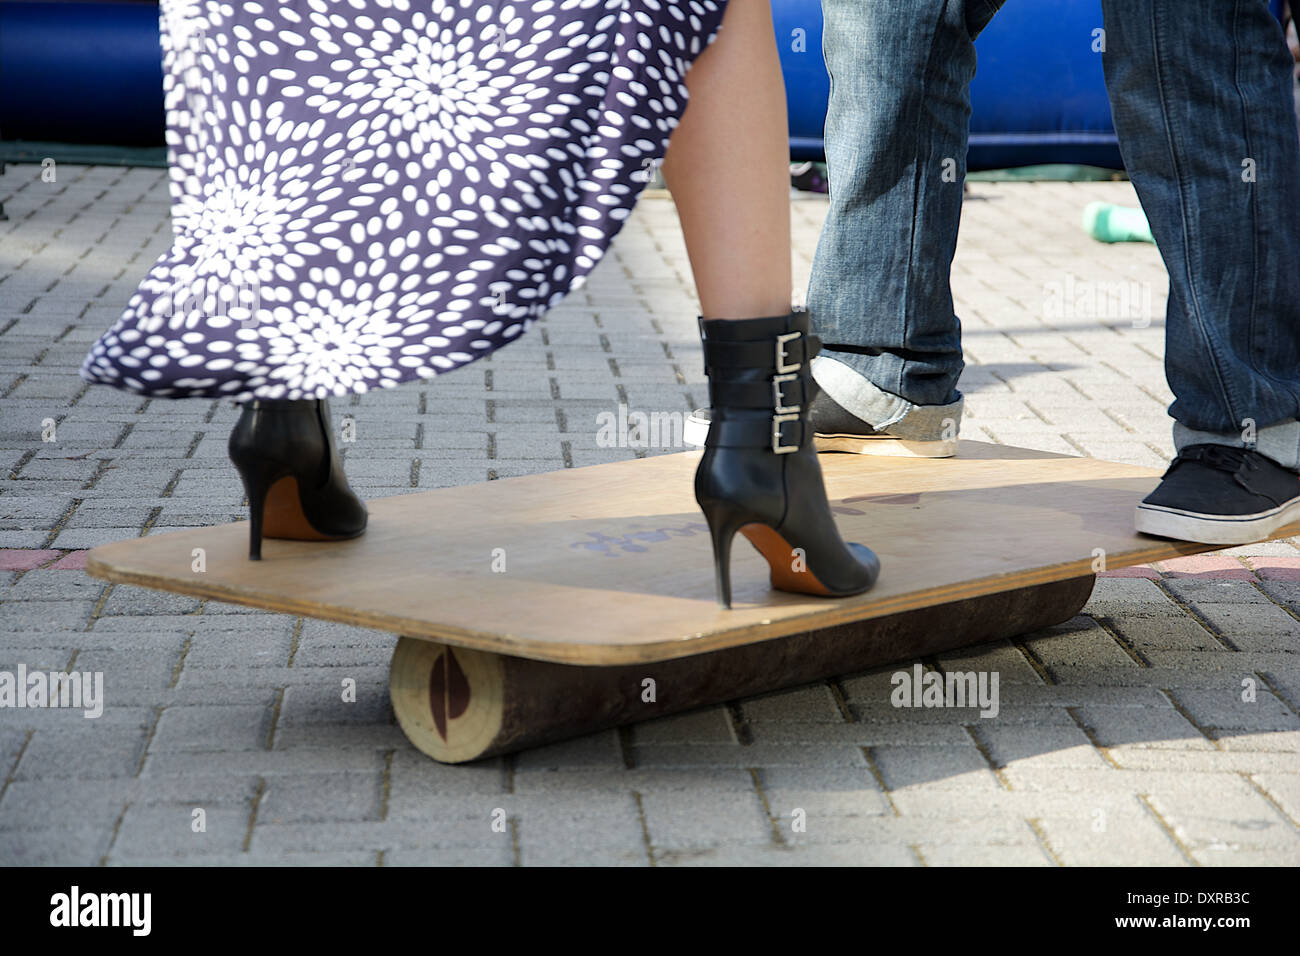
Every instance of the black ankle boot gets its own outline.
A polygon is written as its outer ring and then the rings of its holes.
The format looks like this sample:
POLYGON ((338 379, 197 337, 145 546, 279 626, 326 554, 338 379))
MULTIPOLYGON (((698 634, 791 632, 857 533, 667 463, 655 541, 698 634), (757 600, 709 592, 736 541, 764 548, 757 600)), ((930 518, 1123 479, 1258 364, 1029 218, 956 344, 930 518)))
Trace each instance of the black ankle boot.
POLYGON ((820 348, 820 341, 809 333, 809 315, 804 312, 775 317, 740 320, 700 320, 713 417, 695 482, 696 496, 711 529, 720 605, 731 607, 729 564, 731 542, 737 530, 746 536, 770 564, 772 586, 782 590, 830 596, 849 596, 870 589, 879 574, 879 560, 869 548, 843 542, 831 516, 807 414, 817 389, 808 364, 820 348))
POLYGON ((252 401, 246 404, 228 440, 228 453, 240 474, 250 505, 250 560, 261 560, 261 537, 301 540, 339 540, 360 536, 368 522, 365 506, 348 485, 333 438, 331 422, 326 399, 293 401, 252 401))

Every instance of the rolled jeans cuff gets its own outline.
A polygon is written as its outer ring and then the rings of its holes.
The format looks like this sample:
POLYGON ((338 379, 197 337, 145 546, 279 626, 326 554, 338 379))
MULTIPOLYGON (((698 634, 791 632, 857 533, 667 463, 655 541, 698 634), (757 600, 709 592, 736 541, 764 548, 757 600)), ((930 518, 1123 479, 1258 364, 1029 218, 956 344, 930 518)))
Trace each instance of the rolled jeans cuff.
POLYGON ((1256 430, 1253 443, 1247 440, 1248 436, 1242 432, 1220 433, 1197 431, 1175 421, 1173 428, 1173 442, 1178 453, 1192 444, 1215 444, 1239 448, 1251 448, 1286 468, 1300 471, 1300 420, 1285 420, 1256 430))
POLYGON ((917 405, 901 397, 884 391, 849 366, 823 354, 812 360, 812 376, 822 390, 838 404, 879 431, 887 431, 890 436, 911 441, 935 441, 955 439, 959 433, 965 398, 958 391, 956 400, 946 405, 917 405))

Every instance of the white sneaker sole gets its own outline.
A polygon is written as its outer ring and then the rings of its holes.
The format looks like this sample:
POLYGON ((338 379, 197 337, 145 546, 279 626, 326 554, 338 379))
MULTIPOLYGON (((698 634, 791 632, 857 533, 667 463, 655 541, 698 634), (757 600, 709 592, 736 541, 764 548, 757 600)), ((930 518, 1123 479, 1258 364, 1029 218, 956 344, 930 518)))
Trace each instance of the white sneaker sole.
MULTIPOLYGON (((866 436, 843 434, 816 434, 814 441, 818 452, 842 452, 878 456, 918 458, 943 458, 956 456, 958 444, 956 439, 933 441, 916 441, 899 439, 888 435, 866 436)), ((705 445, 710 423, 688 416, 683 427, 683 443, 689 446, 701 447, 705 445)))
POLYGON ((1204 544, 1233 545, 1249 544, 1264 540, 1281 528, 1300 519, 1300 497, 1276 508, 1255 514, 1223 516, 1207 515, 1154 505, 1139 504, 1135 511, 1135 528, 1139 533, 1204 544))

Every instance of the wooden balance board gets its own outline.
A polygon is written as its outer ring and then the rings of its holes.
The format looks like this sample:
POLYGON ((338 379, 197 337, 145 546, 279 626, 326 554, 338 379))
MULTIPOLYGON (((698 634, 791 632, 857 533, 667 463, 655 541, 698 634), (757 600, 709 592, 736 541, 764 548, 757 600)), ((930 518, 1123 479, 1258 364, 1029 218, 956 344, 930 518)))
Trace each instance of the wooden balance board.
POLYGON ((955 459, 914 459, 822 454, 827 490, 844 538, 871 546, 881 558, 882 572, 872 591, 839 600, 772 591, 766 563, 738 536, 733 553, 733 610, 717 606, 709 534, 693 496, 693 475, 701 453, 694 451, 370 500, 368 530, 358 539, 328 543, 266 539, 261 562, 249 561, 246 522, 161 534, 95 547, 88 556, 88 574, 113 581, 391 631, 401 636, 392 658, 390 691, 399 724, 417 748, 443 762, 463 762, 643 719, 1032 631, 1073 618, 1090 596, 1096 571, 1216 549, 1137 535, 1133 530, 1133 507, 1159 480, 1151 469, 964 440, 955 459), (197 548, 204 550, 205 571, 192 570, 197 548))

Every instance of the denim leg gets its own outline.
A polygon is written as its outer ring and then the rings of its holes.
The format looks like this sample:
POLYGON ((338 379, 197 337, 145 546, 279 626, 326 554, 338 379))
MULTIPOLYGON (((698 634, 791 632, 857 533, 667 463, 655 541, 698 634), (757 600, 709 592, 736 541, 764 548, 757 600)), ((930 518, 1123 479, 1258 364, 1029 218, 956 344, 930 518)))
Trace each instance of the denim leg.
POLYGON ((825 23, 823 50, 832 82, 825 134, 831 205, 818 245, 808 297, 814 331, 824 340, 826 361, 814 362, 814 375, 832 397, 844 404, 845 383, 864 376, 858 392, 873 391, 876 400, 850 409, 879 427, 904 419, 914 406, 960 406, 956 384, 963 367, 959 322, 954 312, 949 281, 961 210, 970 114, 969 84, 975 70, 974 40, 1001 5, 1001 0, 821 0, 825 23), (842 366, 828 375, 831 360, 842 366))
POLYGON ((1106 40, 1104 70, 1122 154, 1171 278, 1166 324, 1166 373, 1176 401, 1170 406, 1176 447, 1203 441, 1253 447, 1286 466, 1296 468, 1300 437, 1300 208, 1300 140, 1292 100, 1292 60, 1281 29, 1263 0, 1103 0, 1106 40))

